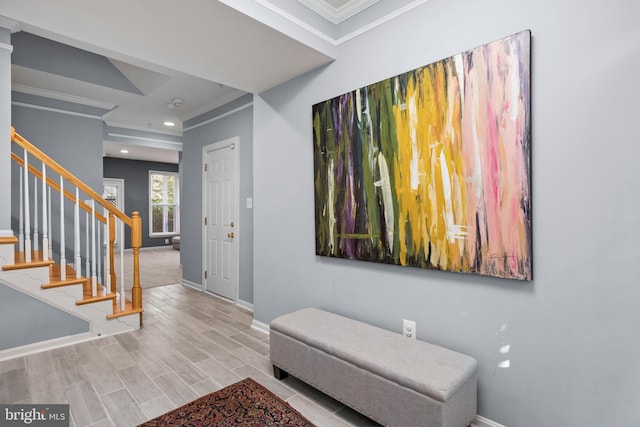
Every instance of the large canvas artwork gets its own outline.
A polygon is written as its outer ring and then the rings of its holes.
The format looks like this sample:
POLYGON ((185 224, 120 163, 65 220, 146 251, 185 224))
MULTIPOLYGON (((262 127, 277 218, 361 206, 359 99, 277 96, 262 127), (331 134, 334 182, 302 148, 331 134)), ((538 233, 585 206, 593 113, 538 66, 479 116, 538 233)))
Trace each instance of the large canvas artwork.
POLYGON ((530 108, 530 30, 519 33, 317 104, 313 106, 313 123, 316 251, 318 255, 526 280, 532 280, 531 193, 530 170, 531 119, 530 108))

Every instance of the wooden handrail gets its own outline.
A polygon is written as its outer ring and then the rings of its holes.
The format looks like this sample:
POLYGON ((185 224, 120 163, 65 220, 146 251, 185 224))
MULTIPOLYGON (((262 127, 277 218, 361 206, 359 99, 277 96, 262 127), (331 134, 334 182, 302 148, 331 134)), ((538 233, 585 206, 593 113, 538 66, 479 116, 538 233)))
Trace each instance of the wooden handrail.
POLYGON ((37 159, 45 163, 50 168, 90 197, 97 201, 98 203, 121 220, 131 228, 134 223, 131 218, 116 208, 110 203, 105 200, 96 192, 56 162, 35 146, 29 142, 16 132, 14 126, 11 129, 11 140, 26 150, 37 159))
MULTIPOLYGON (((139 252, 142 242, 142 221, 138 212, 134 211, 131 218, 125 214, 104 199, 92 189, 16 132, 14 127, 11 127, 11 140, 24 149, 78 189, 97 202, 109 212, 109 255, 111 263, 112 289, 115 283, 115 272, 113 268, 113 258, 115 231, 114 217, 118 218, 131 229, 131 246, 133 250, 133 281, 131 305, 133 310, 140 313, 140 324, 142 328, 142 289, 140 285, 139 252)), ((42 174, 33 166, 29 164, 29 172, 42 179, 42 174)), ((17 155, 12 152, 12 159, 24 168, 24 161, 17 155)), ((60 186, 47 177, 47 183, 60 193, 60 186)), ((65 189, 63 195, 75 202, 75 196, 65 189)), ((91 208, 83 202, 78 203, 85 210, 91 213, 91 208)), ((106 218, 96 212, 96 216, 102 223, 106 223, 106 218)))
MULTIPOLYGON (((42 179, 42 173, 30 163, 29 167, 29 171, 34 175, 40 179, 42 179)), ((16 154, 12 152, 11 155, 12 159, 19 165, 24 168, 24 160, 16 154)), ((51 178, 47 177, 47 184, 55 190, 60 192, 60 188, 59 184, 52 180, 51 178)), ((91 207, 82 201, 80 201, 79 206, 84 210, 89 213, 93 212, 92 211, 91 207)), ((64 190, 65 197, 75 203, 75 195, 68 191, 69 190, 64 190)), ((106 224, 106 218, 101 214, 96 212, 95 215, 97 219, 101 222, 106 224)))

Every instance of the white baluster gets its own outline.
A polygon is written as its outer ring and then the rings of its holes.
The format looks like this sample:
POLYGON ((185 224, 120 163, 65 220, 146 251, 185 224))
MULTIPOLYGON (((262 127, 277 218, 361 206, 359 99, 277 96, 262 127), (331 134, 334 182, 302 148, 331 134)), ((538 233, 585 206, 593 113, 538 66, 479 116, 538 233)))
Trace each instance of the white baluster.
POLYGON ((103 241, 104 255, 104 275, 103 282, 109 294, 111 291, 111 273, 110 275, 111 267, 110 253, 109 242, 109 235, 108 231, 109 223, 109 218, 107 209, 104 209, 103 214, 107 220, 106 220, 104 228, 104 237, 103 241))
MULTIPOLYGON (((125 283, 124 276, 124 242, 120 242, 120 267, 121 287, 120 304, 121 310, 125 310, 125 294, 124 281, 125 283)), ((120 220, 120 236, 124 236, 124 222, 120 220)))
POLYGON ((102 275, 102 259, 103 261, 102 252, 101 238, 102 232, 102 227, 98 221, 97 230, 97 243, 96 247, 97 255, 97 277, 100 283, 105 284, 104 279, 102 275))
POLYGON ((32 245, 34 251, 39 251, 39 224, 38 207, 38 183, 37 178, 38 177, 34 176, 34 229, 32 245))
POLYGON ((28 178, 28 154, 26 150, 24 152, 24 196, 25 228, 25 250, 24 250, 26 262, 31 262, 31 242, 30 215, 29 189, 28 178))
MULTIPOLYGON (((47 216, 48 224, 48 228, 49 232, 52 232, 52 223, 51 225, 52 218, 52 214, 51 216, 52 210, 52 209, 51 186, 48 189, 47 206, 48 218, 47 216)), ((48 250, 49 254, 53 254, 52 249, 52 244, 53 238, 50 238, 48 244, 48 250)))
POLYGON ((80 253, 80 221, 79 214, 80 216, 79 207, 79 191, 76 186, 75 195, 74 218, 74 266, 76 273, 76 278, 80 278, 82 274, 81 256, 80 253))
POLYGON ((90 233, 89 214, 90 213, 86 212, 86 216, 85 245, 85 277, 90 278, 90 250, 89 239, 90 233))
POLYGON ((24 191, 23 178, 23 169, 24 168, 20 167, 20 178, 19 183, 20 181, 19 198, 19 252, 24 252, 24 202, 23 195, 24 191))
POLYGON ((92 253, 91 251, 92 258, 91 262, 92 268, 91 274, 92 296, 97 296, 97 288, 96 265, 96 246, 95 221, 95 202, 92 198, 91 203, 91 245, 92 253))
POLYGON ((43 260, 46 261, 49 259, 49 254, 48 221, 47 212, 48 208, 47 197, 46 170, 46 166, 44 162, 42 164, 42 226, 43 232, 42 238, 43 256, 43 260))
POLYGON ((64 178, 60 175, 60 273, 62 281, 66 280, 66 253, 65 230, 64 200, 64 178))

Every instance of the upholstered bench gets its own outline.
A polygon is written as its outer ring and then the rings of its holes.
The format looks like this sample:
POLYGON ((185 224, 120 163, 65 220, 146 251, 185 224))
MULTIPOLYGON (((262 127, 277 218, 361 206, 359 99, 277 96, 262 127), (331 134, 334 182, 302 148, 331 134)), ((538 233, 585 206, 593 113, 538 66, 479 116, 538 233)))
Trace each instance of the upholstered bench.
POLYGON ((469 425, 476 413, 477 361, 466 355, 418 340, 414 340, 368 324, 314 308, 307 308, 274 319, 270 324, 270 356, 276 378, 282 379, 289 373, 359 412, 384 425, 397 426, 460 427, 469 425))

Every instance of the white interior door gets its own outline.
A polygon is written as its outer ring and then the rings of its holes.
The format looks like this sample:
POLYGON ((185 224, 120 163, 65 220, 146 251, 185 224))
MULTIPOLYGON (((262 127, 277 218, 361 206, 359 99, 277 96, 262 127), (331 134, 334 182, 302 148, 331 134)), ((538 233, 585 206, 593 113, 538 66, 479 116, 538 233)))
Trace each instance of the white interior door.
POLYGON ((204 147, 203 205, 205 222, 204 228, 203 263, 205 267, 204 280, 204 286, 206 290, 236 302, 238 293, 238 226, 237 222, 238 200, 237 156, 239 139, 233 138, 204 147))
MULTIPOLYGON (((124 212, 124 179, 103 178, 103 198, 112 204, 121 211, 124 212)), ((119 249, 119 245, 123 238, 121 235, 121 227, 116 226, 116 234, 115 245, 119 249)), ((108 237, 107 233, 104 233, 105 244, 108 245, 108 237)))

